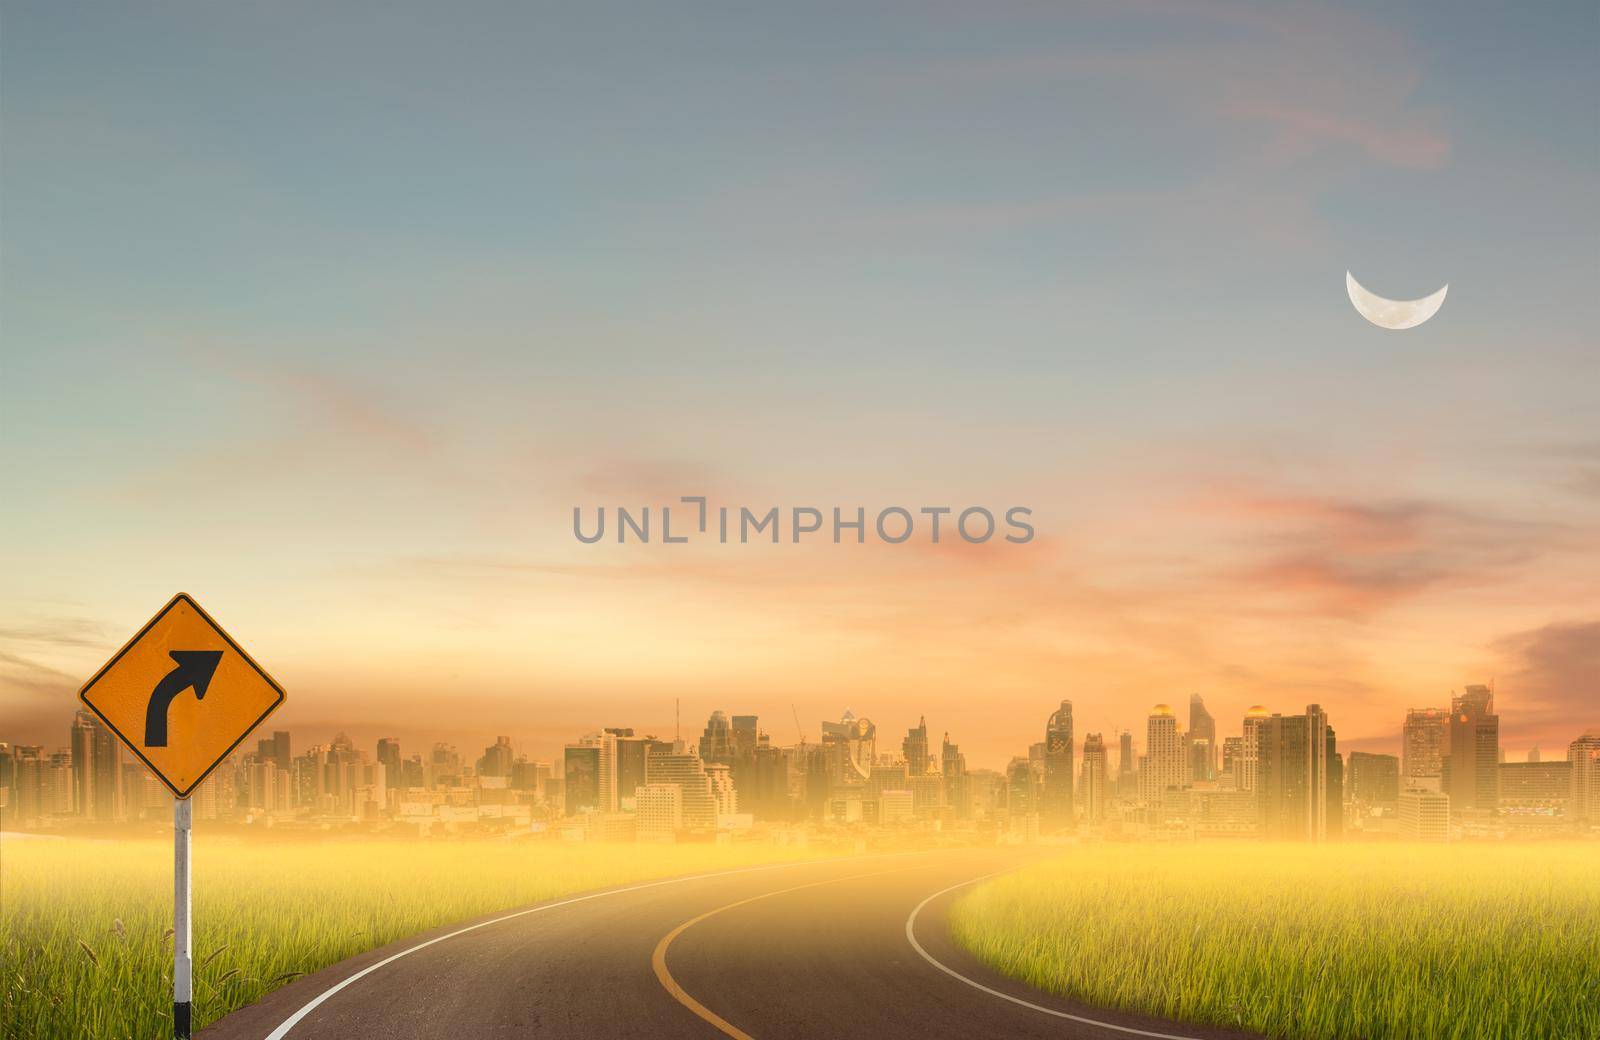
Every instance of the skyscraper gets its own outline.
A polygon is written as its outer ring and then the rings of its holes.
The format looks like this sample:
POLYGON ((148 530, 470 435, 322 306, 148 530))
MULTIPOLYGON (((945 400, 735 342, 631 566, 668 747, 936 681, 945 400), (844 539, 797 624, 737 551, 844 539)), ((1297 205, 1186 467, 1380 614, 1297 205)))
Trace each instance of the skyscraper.
POLYGON ((868 719, 858 718, 847 708, 838 723, 822 722, 822 745, 826 754, 827 777, 830 782, 848 784, 863 783, 870 773, 875 754, 875 725, 868 719))
POLYGON ((1120 798, 1131 798, 1137 795, 1137 770, 1131 730, 1123 730, 1119 736, 1119 756, 1117 782, 1117 793, 1120 798))
POLYGON ((1167 801, 1169 791, 1180 790, 1186 786, 1187 766, 1184 744, 1177 727, 1176 718, 1172 708, 1165 704, 1156 704, 1148 717, 1146 752, 1139 779, 1141 797, 1149 804, 1157 805, 1167 801))
MULTIPOLYGON (((402 773, 402 762, 399 742, 397 738, 386 737, 378 739, 376 751, 376 760, 385 771, 388 787, 398 789, 406 786, 402 773)), ((283 771, 288 772, 290 767, 285 766, 283 771)), ((285 749, 287 749, 287 738, 285 740, 285 749)))
POLYGON ((1259 765, 1260 727, 1270 714, 1263 705, 1253 705, 1247 710, 1242 723, 1242 746, 1236 765, 1236 788, 1241 791, 1255 791, 1258 785, 1259 765))
POLYGON ((1494 711, 1493 693, 1488 686, 1468 685, 1461 696, 1453 697, 1448 726, 1448 751, 1444 761, 1445 788, 1450 797, 1452 813, 1458 816, 1492 816, 1498 808, 1499 720, 1494 711))
MULTIPOLYGON (((1260 721, 1258 729, 1258 791, 1263 837, 1317 841, 1329 838, 1330 827, 1329 814, 1340 812, 1337 801, 1330 810, 1329 797, 1338 787, 1330 777, 1330 757, 1336 753, 1326 716, 1318 704, 1310 704, 1303 715, 1287 716, 1276 714, 1260 721)), ((1335 837, 1339 831, 1337 819, 1332 822, 1335 837)))
POLYGON ((1230 783, 1238 791, 1238 764, 1243 757, 1244 741, 1243 736, 1229 736, 1223 738, 1219 776, 1230 783))
POLYGON ((92 712, 80 709, 76 714, 71 732, 71 746, 75 810, 80 816, 103 822, 115 820, 120 814, 120 797, 122 785, 120 743, 92 712))
POLYGON ((292 757, 290 733, 286 731, 274 731, 271 738, 271 755, 278 770, 286 774, 291 769, 292 757))
POLYGON ((566 815, 571 816, 584 811, 595 811, 608 815, 618 811, 616 736, 610 732, 586 735, 578 743, 566 745, 564 756, 564 786, 566 815))
POLYGON ((1105 744, 1101 733, 1091 733, 1084 737, 1081 792, 1082 809, 1085 819, 1092 824, 1105 818, 1108 776, 1105 744))
POLYGON ((1600 826, 1600 733, 1589 732, 1569 744, 1567 760, 1571 768, 1571 790, 1568 812, 1575 825, 1583 830, 1600 826))
POLYGON ((1214 778, 1216 771, 1216 755, 1218 744, 1215 721, 1205 706, 1200 694, 1192 694, 1190 700, 1189 726, 1188 735, 1191 744, 1197 746, 1204 740, 1204 749, 1191 754, 1191 771, 1194 780, 1209 780, 1214 778))
POLYGON ((497 737, 496 744, 486 747, 484 754, 477 760, 476 769, 478 775, 486 777, 509 777, 515 757, 509 736, 502 735, 497 737))
POLYGON ((564 748, 562 789, 564 801, 564 814, 569 817, 598 810, 599 802, 598 785, 599 763, 599 748, 591 744, 569 744, 564 748))
POLYGON ((702 831, 715 830, 717 825, 718 803, 705 762, 697 755, 687 753, 681 742, 676 742, 671 751, 651 753, 647 759, 647 787, 662 784, 675 784, 682 789, 681 806, 682 824, 685 829, 702 831))
POLYGON ((959 746, 949 741, 949 733, 944 733, 941 750, 941 763, 945 789, 945 802, 951 809, 956 819, 961 820, 970 818, 972 811, 971 787, 964 755, 960 751, 959 746))
POLYGON ((99 723, 91 711, 81 709, 76 712, 70 731, 70 744, 72 767, 72 792, 73 812, 80 816, 91 817, 93 812, 94 792, 92 762, 95 731, 99 723))
POLYGON ((1442 776, 1444 759, 1449 746, 1449 714, 1442 709, 1434 708, 1408 709, 1404 723, 1401 770, 1403 787, 1414 786, 1417 782, 1431 780, 1436 784, 1442 776))
POLYGON ((760 740, 760 733, 757 715, 735 715, 731 717, 730 735, 733 754, 735 758, 752 754, 760 740))
POLYGON ((925 716, 920 718, 918 726, 910 729, 902 744, 908 776, 922 776, 930 771, 930 751, 925 716))
POLYGON ((703 762, 729 764, 733 761, 732 742, 732 729, 727 716, 723 710, 714 710, 709 718, 699 744, 699 754, 703 762))
POLYGON ((1042 815, 1058 821, 1069 820, 1073 815, 1074 765, 1074 739, 1072 702, 1063 699, 1057 711, 1050 716, 1047 722, 1044 745, 1044 787, 1042 803, 1039 809, 1042 815))
POLYGON ((650 754, 670 750, 671 744, 651 737, 635 737, 632 729, 609 729, 615 739, 615 746, 618 802, 620 808, 634 803, 637 790, 647 782, 647 759, 650 754))

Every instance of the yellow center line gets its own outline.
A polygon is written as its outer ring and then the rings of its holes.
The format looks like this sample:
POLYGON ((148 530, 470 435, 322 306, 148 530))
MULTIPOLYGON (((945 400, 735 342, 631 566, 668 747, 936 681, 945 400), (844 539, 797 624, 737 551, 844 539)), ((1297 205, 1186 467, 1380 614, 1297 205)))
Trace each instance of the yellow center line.
POLYGON ((753 902, 815 887, 918 869, 926 864, 902 867, 821 880, 755 895, 712 909, 679 925, 663 937, 655 948, 652 957, 652 966, 659 982, 674 999, 724 1034, 737 1040, 755 1040, 752 1036, 727 1021, 690 995, 675 979, 668 968, 666 956, 669 946, 685 931, 708 918, 753 902))

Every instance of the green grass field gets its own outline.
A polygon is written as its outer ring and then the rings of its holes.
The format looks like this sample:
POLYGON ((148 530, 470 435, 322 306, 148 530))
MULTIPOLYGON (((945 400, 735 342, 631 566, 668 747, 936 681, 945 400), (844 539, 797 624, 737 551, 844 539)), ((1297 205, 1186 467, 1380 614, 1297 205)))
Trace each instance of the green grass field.
POLYGON ((957 940, 994 968, 1037 987, 1104 1006, 1135 1009, 1182 1020, 1220 1024, 1284 1038, 1440 1038, 1444 1040, 1600 1037, 1600 845, 1516 844, 1424 847, 1381 845, 1275 846, 1236 844, 1211 846, 1087 846, 977 887, 957 902, 951 916, 957 940))
MULTIPOLYGON (((196 837, 194 861, 195 1024, 198 1028, 297 976, 434 926, 568 894, 656 877, 740 867, 808 855, 804 849, 750 844, 653 846, 473 841, 227 842, 196 837)), ((172 855, 170 843, 8 838, 0 842, 0 1037, 36 1040, 140 1040, 170 1034, 172 855)))

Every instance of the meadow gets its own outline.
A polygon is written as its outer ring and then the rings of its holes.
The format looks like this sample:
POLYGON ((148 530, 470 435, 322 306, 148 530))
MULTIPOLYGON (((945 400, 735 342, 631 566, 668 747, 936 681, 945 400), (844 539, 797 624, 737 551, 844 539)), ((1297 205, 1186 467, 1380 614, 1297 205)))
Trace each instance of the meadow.
POLYGON ((1243 1028, 1273 1037, 1339 1040, 1600 1037, 1600 844, 1504 844, 1495 845, 1153 846, 1089 845, 983 884, 960 899, 951 910, 956 939, 993 968, 1040 988, 1102 1006, 1141 1010, 1174 1019, 1243 1028))
MULTIPOLYGON (((196 836, 194 858, 195 1027, 202 1026, 305 973, 435 926, 573 893, 652 878, 734 868, 816 854, 802 848, 755 844, 646 846, 517 841, 227 841, 196 836)), ((0 847, 0 1037, 40 1040, 136 1040, 170 1034, 172 855, 170 842, 5 837, 0 847)))

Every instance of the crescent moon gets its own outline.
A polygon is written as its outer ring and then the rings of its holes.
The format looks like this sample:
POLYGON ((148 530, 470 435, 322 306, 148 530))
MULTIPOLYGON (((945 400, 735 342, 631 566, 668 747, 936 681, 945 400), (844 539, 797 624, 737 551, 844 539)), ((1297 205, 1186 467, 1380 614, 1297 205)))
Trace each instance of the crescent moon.
POLYGON ((1413 328, 1427 321, 1436 314, 1444 302, 1448 289, 1448 284, 1429 296, 1414 300, 1392 300, 1373 294, 1357 282, 1352 273, 1347 270, 1346 278, 1348 295, 1356 310, 1371 323, 1384 329, 1401 330, 1413 328))

